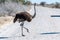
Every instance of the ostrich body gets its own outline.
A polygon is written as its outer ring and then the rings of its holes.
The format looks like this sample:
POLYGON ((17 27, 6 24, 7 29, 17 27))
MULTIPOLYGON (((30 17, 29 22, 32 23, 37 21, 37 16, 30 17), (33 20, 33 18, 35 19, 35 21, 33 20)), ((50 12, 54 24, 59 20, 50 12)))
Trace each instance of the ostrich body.
POLYGON ((21 12, 16 14, 16 15, 13 21, 15 23, 18 20, 19 21, 19 24, 21 21, 22 23, 20 24, 20 26, 23 26, 21 27, 21 31, 22 31, 22 36, 25 36, 25 35, 23 35, 23 28, 25 28, 27 30, 27 32, 29 32, 29 30, 26 27, 23 27, 24 26, 24 23, 25 21, 31 22, 32 19, 35 18, 36 14, 35 4, 34 4, 34 15, 33 16, 32 15, 30 15, 30 13, 27 12, 21 12), (19 19, 19 20, 18 19, 19 19))
POLYGON ((19 20, 19 22, 28 21, 29 23, 32 19, 32 16, 27 12, 23 12, 16 14, 16 15, 14 19, 14 24, 17 20, 18 18, 19 20))

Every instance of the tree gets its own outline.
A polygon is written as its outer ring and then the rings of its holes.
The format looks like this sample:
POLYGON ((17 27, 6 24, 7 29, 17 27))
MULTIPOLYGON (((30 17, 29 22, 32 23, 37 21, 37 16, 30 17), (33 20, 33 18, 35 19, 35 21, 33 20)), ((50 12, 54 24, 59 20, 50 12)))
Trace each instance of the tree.
POLYGON ((21 2, 23 4, 28 0, 12 0, 12 2, 18 2, 16 3, 21 2))
POLYGON ((6 1, 4 0, 0 0, 0 3, 4 3, 6 1))
POLYGON ((46 3, 47 2, 41 2, 40 5, 44 6, 46 3))
POLYGON ((29 1, 27 1, 22 4, 26 5, 30 5, 33 4, 29 1))
POLYGON ((55 4, 56 9, 57 8, 59 8, 59 3, 57 1, 55 4))
POLYGON ((9 1, 16 2, 16 3, 21 2, 23 4, 31 4, 31 2, 27 0, 0 0, 0 3, 5 3, 5 1, 9 1))

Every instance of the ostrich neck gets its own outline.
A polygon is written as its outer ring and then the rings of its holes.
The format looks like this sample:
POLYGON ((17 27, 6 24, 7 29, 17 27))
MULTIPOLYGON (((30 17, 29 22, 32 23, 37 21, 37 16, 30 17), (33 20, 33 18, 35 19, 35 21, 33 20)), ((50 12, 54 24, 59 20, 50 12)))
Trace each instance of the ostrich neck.
POLYGON ((34 5, 34 16, 33 14, 32 18, 35 18, 36 14, 36 10, 35 6, 37 5, 34 5))

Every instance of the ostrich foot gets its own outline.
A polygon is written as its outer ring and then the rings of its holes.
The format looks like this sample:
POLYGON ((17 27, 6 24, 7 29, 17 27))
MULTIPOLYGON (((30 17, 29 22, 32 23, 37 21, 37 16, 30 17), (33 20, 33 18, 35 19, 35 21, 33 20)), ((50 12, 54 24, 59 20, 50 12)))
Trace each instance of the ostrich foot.
POLYGON ((24 36, 26 35, 21 35, 24 36))
POLYGON ((29 30, 27 29, 28 34, 29 32, 29 30))

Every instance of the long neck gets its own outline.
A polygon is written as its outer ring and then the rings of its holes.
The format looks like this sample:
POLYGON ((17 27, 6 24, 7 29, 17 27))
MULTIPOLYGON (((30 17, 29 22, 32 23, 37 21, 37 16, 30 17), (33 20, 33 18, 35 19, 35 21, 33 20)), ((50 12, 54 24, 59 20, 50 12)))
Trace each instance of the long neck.
POLYGON ((36 8, 35 7, 36 5, 34 3, 34 16, 33 14, 32 18, 35 18, 36 14, 36 8))

